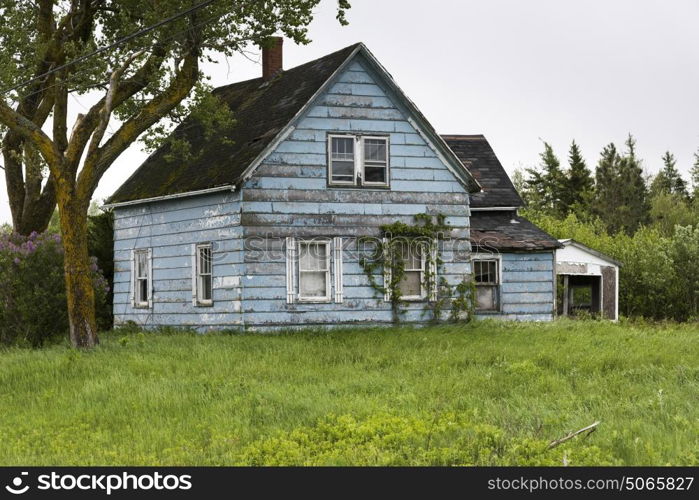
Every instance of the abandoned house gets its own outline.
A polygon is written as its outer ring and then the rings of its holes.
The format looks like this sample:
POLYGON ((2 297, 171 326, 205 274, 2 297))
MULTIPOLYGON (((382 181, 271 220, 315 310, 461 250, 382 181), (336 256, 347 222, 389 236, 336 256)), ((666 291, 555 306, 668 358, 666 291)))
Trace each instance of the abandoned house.
POLYGON ((275 39, 271 47, 263 50, 263 76, 215 89, 215 94, 234 112, 235 124, 206 137, 201 124, 190 116, 173 134, 191 144, 191 158, 183 162, 172 158, 168 144, 153 153, 107 202, 115 214, 114 247, 114 322, 134 321, 142 326, 170 326, 206 329, 246 328, 262 330, 304 325, 373 324, 393 321, 391 289, 378 287, 363 264, 364 240, 386 241, 383 226, 397 222, 414 225, 416 214, 429 214, 443 218, 447 234, 426 248, 412 246, 402 255, 404 271, 398 287, 403 304, 402 321, 426 322, 425 306, 438 299, 437 279, 451 289, 472 276, 476 283, 478 316, 525 320, 551 320, 556 313, 556 250, 568 248, 516 213, 523 203, 486 139, 479 135, 439 135, 368 49, 360 43, 291 69, 282 70, 282 39, 275 39))

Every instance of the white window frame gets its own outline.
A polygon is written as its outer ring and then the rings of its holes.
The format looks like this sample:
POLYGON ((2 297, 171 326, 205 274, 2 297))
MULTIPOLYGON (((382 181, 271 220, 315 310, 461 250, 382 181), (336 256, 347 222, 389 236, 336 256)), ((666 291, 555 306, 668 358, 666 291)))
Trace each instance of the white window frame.
POLYGON ((361 181, 363 186, 374 187, 389 187, 390 182, 389 153, 389 136, 368 136, 361 136, 360 141, 361 149, 361 181), (370 182, 366 181, 366 177, 365 140, 384 140, 386 147, 386 152, 385 167, 386 173, 385 182, 370 182))
POLYGON ((390 136, 386 135, 367 135, 345 134, 328 134, 327 138, 328 164, 328 168, 327 173, 329 186, 346 187, 390 188, 390 136), (352 181, 334 181, 332 173, 333 155, 332 146, 332 142, 334 138, 354 139, 354 175, 352 181), (386 141, 386 158, 385 162, 386 174, 386 178, 385 182, 365 182, 366 177, 365 172, 366 165, 364 149, 366 139, 386 141))
POLYGON ((133 252, 132 279, 133 293, 133 300, 132 304, 134 308, 148 308, 152 307, 153 300, 152 296, 153 292, 152 287, 152 249, 135 249, 133 252), (144 254, 145 269, 139 269, 139 256, 144 254), (147 295, 145 298, 141 296, 142 289, 141 284, 144 280, 146 284, 145 290, 147 295), (141 272, 145 270, 145 277, 141 272))
POLYGON ((357 167, 358 163, 358 157, 360 154, 357 137, 358 136, 346 134, 328 134, 327 142, 328 158, 328 184, 332 186, 356 186, 358 177, 357 167), (353 160, 354 164, 353 179, 352 181, 337 181, 333 180, 333 139, 352 139, 354 142, 354 149, 353 160))
POLYGON ((476 303, 476 312, 481 313, 499 313, 502 309, 502 295, 501 291, 502 283, 502 260, 499 255, 477 254, 471 258, 472 273, 475 287, 478 288, 478 286, 495 288, 496 298, 497 303, 495 308, 491 309, 479 309, 476 303), (494 262, 496 267, 495 275, 498 282, 491 284, 480 284, 475 281, 476 272, 475 269, 475 261, 486 262, 494 262))
MULTIPOLYGON (((411 301, 424 301, 427 297, 425 282, 425 274, 427 257, 426 254, 426 249, 421 248, 422 251, 420 257, 420 268, 404 268, 404 274, 408 272, 420 272, 420 295, 409 295, 411 296, 403 295, 401 296, 402 300, 411 301)), ((420 245, 411 243, 409 247, 411 252, 414 248, 420 248, 420 245)))
POLYGON ((213 284, 213 248, 211 243, 203 243, 195 245, 195 257, 193 265, 195 266, 195 281, 194 279, 196 304, 198 306, 213 306, 213 293, 214 289, 213 284), (202 272, 201 265, 201 254, 203 250, 208 250, 210 259, 208 273, 202 272), (211 281, 211 298, 207 299, 203 298, 202 295, 204 289, 203 284, 203 279, 208 276, 211 281))
POLYGON ((299 240, 297 249, 298 263, 297 277, 298 281, 298 301, 307 303, 310 302, 331 302, 332 275, 331 252, 331 248, 332 244, 330 240, 322 239, 313 239, 309 240, 299 240), (325 248, 326 262, 326 269, 322 270, 306 270, 302 269, 301 257, 302 253, 302 247, 305 245, 323 245, 325 248), (302 277, 303 273, 317 273, 319 272, 325 272, 326 280, 326 292, 324 296, 302 296, 302 277))

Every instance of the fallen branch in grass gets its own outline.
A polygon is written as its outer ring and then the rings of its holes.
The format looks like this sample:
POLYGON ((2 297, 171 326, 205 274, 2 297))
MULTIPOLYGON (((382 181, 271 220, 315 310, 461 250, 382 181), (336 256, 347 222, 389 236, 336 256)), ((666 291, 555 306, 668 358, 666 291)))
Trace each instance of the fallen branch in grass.
POLYGON ((595 431, 597 427, 600 423, 600 421, 596 421, 596 422, 577 431, 571 433, 562 438, 553 441, 549 444, 548 449, 551 449, 567 441, 580 434, 587 432, 587 436, 588 435, 595 431))

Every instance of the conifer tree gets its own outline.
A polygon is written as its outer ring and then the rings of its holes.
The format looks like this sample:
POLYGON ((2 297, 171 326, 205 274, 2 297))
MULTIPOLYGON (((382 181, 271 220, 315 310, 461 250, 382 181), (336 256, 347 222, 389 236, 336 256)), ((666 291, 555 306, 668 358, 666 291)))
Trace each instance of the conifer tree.
POLYGON ((565 180, 565 176, 560 167, 560 162, 549 143, 544 142, 544 151, 540 155, 541 160, 540 169, 527 169, 528 178, 525 183, 527 196, 531 204, 531 208, 536 209, 551 215, 560 216, 565 214, 563 203, 561 197, 563 190, 565 180))
POLYGON ((613 220, 613 214, 619 198, 618 186, 619 168, 620 157, 615 145, 611 143, 603 148, 595 172, 595 181, 593 211, 609 228, 610 224, 613 220))
POLYGON ((662 158, 663 162, 663 167, 653 180, 650 191, 653 197, 659 194, 665 194, 676 195, 686 199, 688 195, 686 183, 679 172, 676 167, 676 161, 674 155, 667 150, 662 158))
POLYGON ((648 222, 650 214, 650 206, 647 188, 640 159, 636 156, 636 141, 630 133, 625 143, 627 148, 625 153, 619 161, 619 207, 617 211, 618 229, 624 230, 628 234, 632 234, 642 225, 648 222))
POLYGON ((587 166, 577 143, 573 140, 570 147, 568 156, 569 168, 565 175, 563 191, 561 195, 565 213, 576 212, 587 212, 594 184, 591 172, 587 166))
POLYGON ((699 150, 694 154, 694 161, 693 165, 690 170, 690 175, 692 191, 692 199, 696 202, 699 198, 699 150))

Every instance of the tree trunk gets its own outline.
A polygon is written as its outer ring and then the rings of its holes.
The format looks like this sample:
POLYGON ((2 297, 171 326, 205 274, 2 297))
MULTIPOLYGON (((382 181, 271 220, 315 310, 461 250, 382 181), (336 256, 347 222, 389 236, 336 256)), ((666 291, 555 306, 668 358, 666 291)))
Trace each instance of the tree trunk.
POLYGON ((5 170, 5 178, 14 231, 26 236, 33 232, 41 233, 47 229, 54 211, 56 204, 55 182, 50 175, 42 189, 44 178, 41 173, 41 165, 26 166, 26 155, 21 155, 22 143, 15 137, 9 135, 3 141, 2 145, 5 170), (27 174, 25 179, 23 173, 25 165, 27 174))
POLYGON ((70 198, 64 199, 59 194, 59 208, 61 216, 61 229, 64 252, 64 261, 67 303, 70 327, 70 339, 73 346, 80 348, 91 348, 99 343, 97 332, 95 316, 95 297, 90 268, 87 241, 87 215, 80 202, 70 198))

